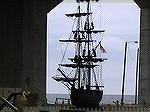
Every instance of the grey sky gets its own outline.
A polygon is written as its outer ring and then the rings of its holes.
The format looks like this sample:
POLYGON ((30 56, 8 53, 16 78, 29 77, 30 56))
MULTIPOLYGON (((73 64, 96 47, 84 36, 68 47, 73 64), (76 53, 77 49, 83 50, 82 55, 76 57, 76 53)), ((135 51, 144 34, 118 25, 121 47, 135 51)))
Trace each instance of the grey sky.
MULTIPOLYGON (((93 9, 94 15, 93 13, 94 22, 97 28, 100 27, 106 30, 102 38, 102 44, 107 51, 107 53, 103 55, 109 60, 103 63, 103 74, 104 90, 104 94, 121 94, 122 71, 123 65, 124 45, 125 41, 128 41, 139 40, 139 10, 140 10, 137 5, 130 0, 131 2, 130 3, 126 2, 122 3, 101 3, 95 4, 93 5, 93 9)), ((57 74, 56 70, 61 60, 62 56, 61 51, 61 47, 58 40, 60 39, 69 38, 69 36, 71 32, 73 21, 65 16, 65 13, 70 13, 74 12, 77 8, 77 3, 65 2, 60 4, 55 8, 48 14, 48 48, 47 53, 48 51, 47 58, 47 93, 68 93, 68 92, 67 88, 55 81, 51 78, 53 76, 57 74)), ((134 94, 135 71, 136 56, 136 52, 138 47, 138 45, 133 43, 129 43, 128 45, 127 64, 126 81, 125 94, 134 94)))

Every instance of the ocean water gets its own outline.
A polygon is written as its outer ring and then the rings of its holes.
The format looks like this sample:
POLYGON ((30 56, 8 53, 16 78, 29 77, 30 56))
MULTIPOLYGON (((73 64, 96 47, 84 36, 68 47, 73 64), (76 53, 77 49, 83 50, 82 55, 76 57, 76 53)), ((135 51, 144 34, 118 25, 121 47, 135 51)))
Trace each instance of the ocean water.
MULTIPOLYGON (((116 103, 117 99, 120 103, 121 98, 121 95, 103 95, 103 97, 100 103, 103 104, 112 104, 114 100, 116 103)), ((57 97, 58 98, 65 98, 69 99, 70 98, 69 94, 47 94, 47 100, 48 104, 54 104, 57 97)), ((135 99, 135 96, 133 95, 125 95, 124 98, 124 103, 129 104, 133 104, 135 99)))

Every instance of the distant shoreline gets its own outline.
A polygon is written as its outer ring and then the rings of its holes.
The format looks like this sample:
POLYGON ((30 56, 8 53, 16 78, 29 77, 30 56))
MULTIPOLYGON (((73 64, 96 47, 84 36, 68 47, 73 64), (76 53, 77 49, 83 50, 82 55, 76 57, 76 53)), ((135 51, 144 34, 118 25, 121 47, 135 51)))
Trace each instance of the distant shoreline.
MULTIPOLYGON (((114 102, 112 101, 117 101, 117 99, 120 103, 121 95, 103 95, 102 101, 99 103, 104 104, 111 104, 114 102)), ((46 94, 47 98, 48 105, 49 104, 54 104, 57 97, 58 98, 68 98, 69 100, 70 96, 69 94, 46 94)), ((133 104, 134 103, 135 95, 125 95, 124 98, 124 103, 131 104, 133 104)))

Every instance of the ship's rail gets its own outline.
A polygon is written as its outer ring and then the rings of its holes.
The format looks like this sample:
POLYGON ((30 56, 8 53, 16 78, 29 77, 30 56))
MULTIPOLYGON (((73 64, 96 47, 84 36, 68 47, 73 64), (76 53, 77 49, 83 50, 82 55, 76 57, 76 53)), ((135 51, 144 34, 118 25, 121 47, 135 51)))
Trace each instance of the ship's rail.
MULTIPOLYGON (((134 105, 128 105, 123 107, 119 107, 112 105, 103 106, 98 108, 83 108, 81 109, 71 108, 68 106, 63 106, 54 105, 50 106, 46 106, 30 107, 25 107, 22 112, 150 112, 150 107, 141 107, 134 105)), ((0 112, 15 112, 9 108, 5 108, 0 112)))

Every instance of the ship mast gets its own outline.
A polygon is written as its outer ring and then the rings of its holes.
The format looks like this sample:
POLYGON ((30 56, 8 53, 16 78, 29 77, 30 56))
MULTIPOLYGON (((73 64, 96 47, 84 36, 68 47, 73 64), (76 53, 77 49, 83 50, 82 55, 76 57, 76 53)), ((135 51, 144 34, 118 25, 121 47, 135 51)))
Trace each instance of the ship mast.
MULTIPOLYGON (((87 89, 90 89, 91 81, 91 72, 90 63, 91 65, 90 61, 88 63, 89 67, 88 65, 88 82, 87 89)), ((88 45, 88 59, 89 61, 90 59, 90 54, 91 56, 90 51, 90 42, 89 42, 91 35, 90 33, 87 33, 88 39, 88 43, 87 41, 88 45)), ((89 32, 90 30, 90 19, 88 14, 87 17, 87 21, 86 21, 88 26, 87 29, 89 32)), ((87 9, 87 13, 91 12, 90 11, 90 4, 88 0, 87 9)))
MULTIPOLYGON (((87 63, 88 67, 87 65, 87 70, 88 82, 86 87, 88 88, 86 89, 90 89, 91 83, 91 66, 90 68, 91 62, 90 63, 91 54, 90 43, 91 33, 87 33, 87 47, 88 53, 87 58, 89 61, 87 63)), ((82 16, 78 17, 77 28, 77 33, 76 31, 77 35, 77 38, 79 42, 77 44, 77 50, 78 54, 77 54, 79 58, 81 57, 81 47, 82 45, 80 41, 81 40, 80 35, 80 23, 81 17, 82 16)), ((87 5, 87 15, 88 13, 86 20, 87 27, 86 31, 89 32, 91 31, 90 26, 90 14, 89 16, 90 12, 90 2, 88 2, 87 5)), ((81 84, 80 80, 81 74, 81 67, 80 65, 82 64, 81 60, 80 60, 77 62, 78 66, 77 68, 78 72, 78 88, 80 88, 81 84)), ((79 14, 80 16, 80 2, 78 8, 79 14)))
MULTIPOLYGON (((79 60, 77 64, 78 64, 78 70, 77 68, 78 72, 78 88, 80 88, 80 79, 81 75, 80 77, 81 71, 80 65, 81 63, 80 59, 79 60)), ((80 54, 81 50, 80 51, 81 47, 81 43, 79 43, 81 42, 77 43, 78 49, 78 57, 80 58, 81 56, 80 57, 81 52, 80 54)), ((80 21, 81 17, 78 18, 77 31, 80 31, 80 21)), ((76 32, 78 37, 77 36, 78 40, 79 42, 80 40, 80 33, 78 32, 76 32)), ((79 15, 80 13, 80 2, 78 7, 79 15)))

